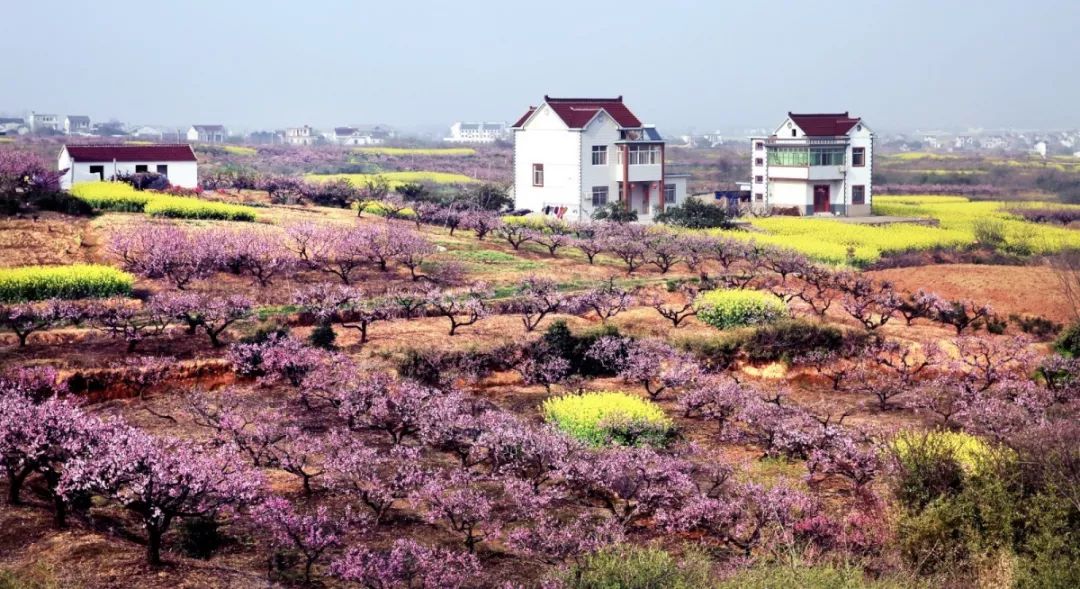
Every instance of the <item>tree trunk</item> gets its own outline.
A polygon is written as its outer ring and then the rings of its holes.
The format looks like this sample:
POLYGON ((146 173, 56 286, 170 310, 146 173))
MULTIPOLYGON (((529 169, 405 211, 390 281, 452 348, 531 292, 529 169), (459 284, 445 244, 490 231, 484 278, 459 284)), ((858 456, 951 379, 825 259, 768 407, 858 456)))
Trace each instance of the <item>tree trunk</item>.
POLYGON ((162 532, 157 528, 153 526, 147 526, 148 535, 147 554, 147 563, 152 566, 158 566, 162 564, 160 556, 161 542, 162 532))
POLYGON ((53 494, 54 510, 54 525, 58 528, 62 529, 67 527, 66 526, 67 504, 65 499, 60 495, 54 492, 53 494))

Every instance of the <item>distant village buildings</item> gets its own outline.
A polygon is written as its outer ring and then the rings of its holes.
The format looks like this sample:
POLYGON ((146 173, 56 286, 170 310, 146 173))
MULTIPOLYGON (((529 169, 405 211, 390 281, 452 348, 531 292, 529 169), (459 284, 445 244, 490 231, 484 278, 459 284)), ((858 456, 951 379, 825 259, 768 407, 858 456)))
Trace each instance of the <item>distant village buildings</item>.
POLYGON ((639 222, 651 223, 655 214, 685 202, 687 175, 668 173, 665 167, 665 141, 653 126, 642 123, 624 103, 621 96, 614 98, 556 98, 545 96, 542 104, 529 109, 512 127, 514 139, 514 194, 516 207, 568 220, 587 220, 598 209, 612 203, 637 211, 639 222))
POLYGON ((834 114, 789 114, 770 136, 751 137, 751 183, 752 207, 764 209, 793 208, 801 215, 821 214, 859 216, 870 214, 872 197, 873 133, 861 120, 845 112, 834 114))
POLYGON ((42 113, 31 112, 28 121, 31 133, 54 132, 59 132, 63 130, 63 123, 58 115, 42 113))
POLYGON ((451 143, 492 143, 496 141, 509 139, 511 132, 509 127, 503 122, 456 122, 451 125, 449 135, 442 140, 451 143))
POLYGON ((310 126, 305 125, 300 127, 287 128, 285 134, 285 143, 289 145, 308 146, 315 144, 318 137, 310 126))
POLYGON ((384 128, 378 127, 372 128, 342 127, 336 127, 328 138, 332 142, 338 145, 351 146, 355 146, 376 145, 384 143, 390 135, 389 131, 384 128))
POLYGON ((74 134, 89 134, 92 132, 91 121, 88 116, 78 115, 67 115, 64 120, 64 132, 69 135, 74 134))
POLYGON ((228 132, 224 126, 219 124, 201 124, 197 125, 193 125, 188 129, 186 136, 188 141, 193 142, 217 144, 225 142, 228 136, 228 132))
POLYGON ((58 169, 67 171, 61 179, 61 188, 70 189, 73 184, 86 181, 104 181, 119 175, 146 172, 155 172, 166 176, 172 185, 187 188, 196 188, 198 184, 197 161, 194 151, 189 144, 116 145, 92 144, 88 145, 64 145, 58 157, 58 169))

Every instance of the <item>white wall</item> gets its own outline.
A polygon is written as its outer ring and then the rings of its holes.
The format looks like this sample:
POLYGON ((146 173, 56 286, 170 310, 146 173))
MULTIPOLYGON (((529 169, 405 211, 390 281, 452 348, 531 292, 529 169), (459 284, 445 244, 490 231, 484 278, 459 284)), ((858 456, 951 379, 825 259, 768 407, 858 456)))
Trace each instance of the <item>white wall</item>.
POLYGON ((581 134, 581 167, 582 219, 590 219, 595 209, 592 205, 592 187, 608 186, 608 202, 619 202, 618 181, 621 177, 621 168, 618 164, 618 147, 614 144, 619 138, 619 127, 608 115, 600 113, 581 134), (607 145, 607 165, 592 165, 592 149, 594 145, 607 145))
POLYGON ((515 208, 539 211, 545 206, 565 206, 570 209, 563 218, 577 219, 581 217, 582 132, 570 130, 556 113, 545 104, 540 106, 523 128, 514 130, 514 168, 515 208), (533 164, 544 164, 544 185, 540 187, 533 186, 532 171, 533 164))
POLYGON ((865 203, 867 210, 858 214, 869 214, 869 207, 872 201, 872 190, 871 181, 873 165, 873 135, 869 128, 861 123, 850 131, 850 145, 846 154, 847 162, 847 175, 845 185, 845 203, 851 203, 851 185, 865 185, 865 203), (852 158, 851 151, 853 147, 865 147, 865 165, 861 167, 851 167, 852 158))
POLYGON ((90 166, 104 166, 104 176, 106 180, 117 174, 135 174, 137 165, 146 165, 149 172, 156 172, 158 165, 168 165, 167 174, 170 184, 186 188, 196 188, 198 184, 197 162, 184 161, 180 162, 170 162, 166 161, 156 162, 94 162, 90 163, 78 162, 72 163, 68 157, 66 151, 61 154, 58 164, 58 169, 69 168, 68 172, 61 178, 61 188, 66 190, 71 188, 74 183, 100 180, 99 175, 90 173, 90 166))

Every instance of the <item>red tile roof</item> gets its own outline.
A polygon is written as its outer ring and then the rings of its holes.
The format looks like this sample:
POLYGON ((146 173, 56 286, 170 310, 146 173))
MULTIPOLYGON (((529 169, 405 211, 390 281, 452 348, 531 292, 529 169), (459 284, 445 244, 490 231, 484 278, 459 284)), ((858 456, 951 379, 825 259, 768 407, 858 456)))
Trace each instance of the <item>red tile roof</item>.
POLYGON ((800 129, 808 136, 837 136, 844 135, 862 119, 849 117, 848 112, 832 114, 797 114, 788 112, 789 116, 800 129))
MULTIPOLYGON (((605 110, 622 128, 642 128, 642 123, 624 104, 621 96, 614 98, 556 98, 545 96, 545 103, 549 105, 571 129, 580 129, 589 123, 599 110, 605 110)), ((513 127, 521 127, 527 118, 535 111, 535 107, 530 107, 529 111, 516 122, 513 127)))
POLYGON ((64 145, 73 160, 83 162, 110 162, 114 160, 128 162, 147 161, 151 162, 162 161, 198 161, 190 145, 184 144, 126 145, 100 145, 64 145))
POLYGON ((520 128, 536 109, 534 106, 530 106, 527 112, 518 119, 511 127, 514 128, 520 128))

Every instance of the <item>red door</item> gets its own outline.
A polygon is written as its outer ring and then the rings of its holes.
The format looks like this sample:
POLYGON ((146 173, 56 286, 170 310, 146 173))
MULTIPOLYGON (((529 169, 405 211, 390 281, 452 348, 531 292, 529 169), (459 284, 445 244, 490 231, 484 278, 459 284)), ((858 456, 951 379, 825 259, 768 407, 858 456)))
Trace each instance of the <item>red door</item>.
POLYGON ((814 185, 814 213, 826 213, 830 212, 830 189, 829 185, 814 185))

